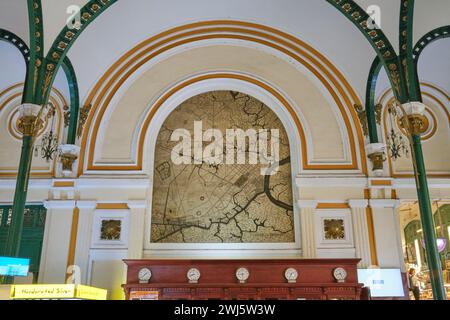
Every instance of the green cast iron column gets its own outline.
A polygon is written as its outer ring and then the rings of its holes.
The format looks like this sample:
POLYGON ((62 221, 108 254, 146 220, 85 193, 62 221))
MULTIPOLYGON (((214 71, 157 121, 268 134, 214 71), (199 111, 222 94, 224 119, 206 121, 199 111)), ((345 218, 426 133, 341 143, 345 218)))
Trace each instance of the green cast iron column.
POLYGON ((19 256, 21 233, 22 233, 24 213, 29 179, 27 177, 30 171, 32 153, 33 149, 33 139, 31 135, 24 135, 23 138, 21 154, 20 165, 17 178, 12 216, 7 239, 5 254, 6 256, 15 257, 19 256))
POLYGON ((413 147, 413 159, 415 166, 417 192, 419 202, 422 227, 425 243, 427 259, 430 275, 430 279, 433 291, 434 300, 446 300, 446 291, 444 285, 443 276, 440 257, 438 252, 436 235, 435 230, 428 186, 422 149, 421 138, 419 135, 413 135, 412 139, 413 147))

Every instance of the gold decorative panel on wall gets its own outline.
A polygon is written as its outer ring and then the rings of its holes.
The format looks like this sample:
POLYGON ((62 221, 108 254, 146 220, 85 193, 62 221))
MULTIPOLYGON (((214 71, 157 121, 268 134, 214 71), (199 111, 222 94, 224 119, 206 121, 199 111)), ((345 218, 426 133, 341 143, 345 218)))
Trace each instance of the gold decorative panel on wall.
POLYGON ((101 229, 100 240, 120 240, 121 236, 121 227, 122 221, 120 220, 102 220, 101 223, 101 229))
POLYGON ((196 96, 179 105, 163 123, 157 139, 154 164, 151 230, 151 242, 157 243, 295 243, 293 212, 292 185, 289 140, 282 123, 271 109, 253 97, 235 91, 213 91, 196 96), (233 159, 237 162, 239 150, 245 154, 246 163, 242 164, 230 164, 230 139, 227 132, 240 129, 244 132, 257 132, 257 143, 248 138, 244 144, 235 143, 233 159), (279 165, 271 166, 279 169, 270 175, 263 174, 264 168, 271 167, 260 160, 274 155, 275 144, 279 145, 279 165), (223 140, 222 147, 208 154, 207 150, 213 143, 217 146, 218 136, 206 138, 210 129, 215 129, 223 140), (178 148, 182 141, 190 141, 188 156, 178 148), (174 139, 174 134, 181 129, 185 136, 174 139), (183 155, 183 163, 175 164, 173 159, 183 155), (251 162, 250 159, 260 159, 257 163, 251 162), (261 141, 267 142, 265 151, 261 141), (268 132, 266 140, 262 132, 268 132), (204 150, 200 154, 195 150, 204 150), (199 135, 202 140, 198 145, 199 135))
POLYGON ((345 238, 345 233, 344 220, 342 219, 325 219, 324 222, 324 228, 325 240, 344 240, 345 238))

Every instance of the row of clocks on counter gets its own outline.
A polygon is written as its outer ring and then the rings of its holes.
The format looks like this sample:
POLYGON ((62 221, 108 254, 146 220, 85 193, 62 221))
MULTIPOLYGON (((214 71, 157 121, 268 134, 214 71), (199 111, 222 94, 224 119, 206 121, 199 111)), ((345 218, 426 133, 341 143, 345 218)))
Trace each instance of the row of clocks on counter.
MULTIPOLYGON (((141 268, 138 274, 139 283, 144 284, 149 283, 152 276, 152 271, 148 268, 141 268)), ((236 277, 239 283, 244 284, 246 283, 250 276, 250 271, 246 268, 242 267, 236 270, 236 277)), ((187 279, 189 283, 193 284, 197 284, 201 276, 200 270, 196 268, 191 268, 187 273, 187 279)), ((346 269, 338 267, 333 270, 333 275, 336 281, 340 283, 344 283, 348 275, 346 269)), ((288 283, 296 283, 299 275, 297 270, 294 268, 287 268, 284 275, 288 283)))

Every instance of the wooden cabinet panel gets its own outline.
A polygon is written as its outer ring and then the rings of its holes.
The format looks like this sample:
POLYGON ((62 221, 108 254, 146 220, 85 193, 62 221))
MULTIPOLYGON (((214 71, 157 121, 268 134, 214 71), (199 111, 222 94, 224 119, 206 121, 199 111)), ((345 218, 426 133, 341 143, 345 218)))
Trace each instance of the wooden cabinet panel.
POLYGON ((127 297, 134 291, 153 291, 158 292, 159 299, 164 300, 192 299, 199 300, 295 300, 299 299, 314 300, 337 299, 355 300, 360 299, 362 284, 357 283, 357 259, 320 259, 308 260, 289 260, 123 260, 127 265, 127 283, 123 286, 127 297), (344 282, 339 282, 333 277, 333 272, 337 267, 344 268, 347 273, 347 277, 344 282), (197 268, 201 274, 198 283, 189 283, 187 272, 192 268, 197 268), (138 275, 142 268, 150 269, 152 275, 148 283, 140 283, 138 275), (298 277, 295 283, 289 283, 285 276, 285 271, 289 268, 294 268, 298 273, 298 277), (241 284, 236 275, 236 271, 240 268, 246 268, 249 272, 248 280, 241 284))

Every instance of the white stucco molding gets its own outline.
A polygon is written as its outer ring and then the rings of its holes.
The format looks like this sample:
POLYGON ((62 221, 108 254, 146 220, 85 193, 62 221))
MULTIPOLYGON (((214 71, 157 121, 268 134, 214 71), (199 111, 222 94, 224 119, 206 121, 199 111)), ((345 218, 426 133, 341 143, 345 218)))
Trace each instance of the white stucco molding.
MULTIPOLYGON (((30 179, 28 189, 48 189, 52 187, 52 180, 50 179, 30 179)), ((11 189, 15 190, 16 186, 16 180, 14 179, 0 179, 0 189, 11 189)))
POLYGON ((393 209, 397 208, 401 205, 401 201, 400 200, 388 199, 370 199, 369 201, 369 205, 373 208, 393 208, 393 209))
POLYGON ((353 200, 349 200, 348 202, 350 207, 353 208, 364 208, 368 207, 369 203, 369 201, 365 199, 357 199, 353 200))
MULTIPOLYGON (((408 179, 402 178, 404 179, 397 179, 393 180, 393 188, 402 189, 416 189, 416 183, 415 179, 411 178, 406 178, 408 179)), ((430 189, 450 189, 450 179, 434 178, 429 178, 428 181, 428 185, 430 189)))
POLYGON ((63 201, 44 201, 44 205, 46 209, 74 209, 76 204, 76 202, 74 201, 67 201, 61 200, 63 201))
POLYGON ((366 145, 366 147, 365 147, 367 155, 369 155, 377 153, 384 153, 386 150, 386 144, 382 143, 373 143, 366 145))
POLYGON ((298 199, 297 204, 300 209, 305 208, 313 208, 313 209, 317 208, 318 202, 317 200, 299 200, 298 199))
MULTIPOLYGON (((131 179, 119 177, 120 178, 105 178, 99 179, 85 178, 81 178, 76 180, 76 187, 81 190, 83 189, 96 188, 107 188, 130 189, 144 189, 149 188, 150 184, 150 179, 146 176, 144 177, 131 179)), ((117 200, 113 202, 118 202, 117 200)))
POLYGON ((328 174, 323 176, 313 176, 301 175, 297 176, 295 181, 297 187, 323 187, 327 188, 332 187, 354 187, 363 189, 368 187, 368 182, 367 177, 363 176, 333 176, 328 174))
POLYGON ((97 201, 87 200, 80 200, 76 201, 76 206, 80 209, 94 209, 97 205, 97 201))
POLYGON ((145 209, 147 206, 147 201, 145 200, 129 200, 131 201, 126 201, 127 204, 130 209, 145 209))
MULTIPOLYGON (((17 108, 20 110, 21 116, 38 116, 39 113, 42 107, 41 105, 34 104, 28 103, 26 103, 21 105, 17 108)), ((42 119, 44 116, 44 112, 41 117, 42 119)))
POLYGON ((409 103, 402 104, 402 106, 408 115, 423 115, 426 109, 426 105, 421 102, 407 102, 409 103))

